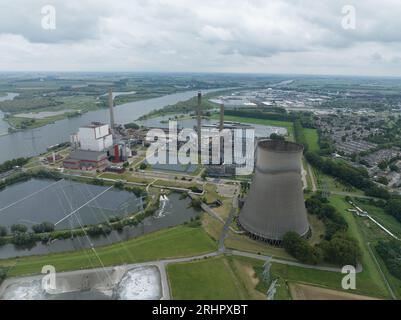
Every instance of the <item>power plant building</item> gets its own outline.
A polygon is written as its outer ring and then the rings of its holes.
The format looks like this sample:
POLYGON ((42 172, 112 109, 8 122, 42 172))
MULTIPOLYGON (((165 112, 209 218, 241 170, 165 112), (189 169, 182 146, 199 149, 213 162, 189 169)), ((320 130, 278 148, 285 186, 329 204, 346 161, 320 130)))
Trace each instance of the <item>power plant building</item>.
POLYGON ((280 244, 286 232, 293 231, 304 237, 308 236, 310 228, 307 217, 303 194, 302 173, 302 166, 301 162, 303 150, 303 146, 295 143, 285 141, 273 140, 263 140, 258 142, 256 154, 255 174, 243 207, 239 215, 238 222, 239 226, 244 230, 253 238, 275 244, 280 244))
POLYGON ((91 151, 85 150, 73 150, 70 154, 63 162, 63 166, 67 169, 80 170, 84 170, 101 169, 108 165, 108 157, 106 152, 91 151))
POLYGON ((113 138, 110 129, 110 125, 97 122, 94 122, 89 125, 85 126, 79 128, 78 135, 78 140, 80 145, 80 149, 85 150, 94 151, 98 151, 98 152, 106 150, 113 146, 113 138))

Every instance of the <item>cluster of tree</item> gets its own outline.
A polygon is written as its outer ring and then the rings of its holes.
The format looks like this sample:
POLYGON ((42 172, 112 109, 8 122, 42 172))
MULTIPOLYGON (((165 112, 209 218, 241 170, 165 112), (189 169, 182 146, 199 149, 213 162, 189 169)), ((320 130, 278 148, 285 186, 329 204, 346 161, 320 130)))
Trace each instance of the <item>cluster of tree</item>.
POLYGON ((334 145, 332 141, 329 136, 325 135, 324 136, 320 130, 318 130, 318 135, 319 137, 318 142, 320 149, 320 155, 329 155, 333 153, 334 153, 335 149, 334 145))
POLYGON ((35 243, 36 239, 33 233, 29 232, 27 226, 26 226, 22 224, 15 224, 10 227, 10 228, 12 235, 12 237, 11 242, 17 246, 29 246, 35 243))
POLYGON ((139 125, 133 122, 129 123, 128 123, 123 126, 127 129, 132 129, 137 130, 141 127, 139 125))
POLYGON ((101 186, 105 185, 104 184, 104 180, 97 178, 93 178, 95 179, 91 180, 91 184, 101 186))
POLYGON ((347 231, 348 225, 343 216, 338 212, 336 208, 329 204, 327 199, 325 198, 319 192, 316 193, 306 200, 305 204, 307 209, 309 213, 315 215, 324 222, 326 228, 325 233, 325 240, 331 240, 337 232, 343 232, 347 231))
POLYGON ((348 229, 348 225, 345 220, 334 207, 329 204, 327 200, 319 193, 311 196, 306 202, 307 209, 310 213, 315 215, 324 222, 326 229, 324 240, 320 243, 314 246, 310 245, 308 241, 304 239, 294 232, 290 232, 286 234, 283 240, 283 245, 286 251, 302 262, 315 264, 324 261, 339 265, 345 265, 347 264, 356 265, 361 257, 361 251, 356 240, 346 235, 346 230, 348 229))
POLYGON ((18 159, 9 160, 0 165, 0 173, 3 173, 11 170, 15 167, 21 167, 25 165, 29 160, 29 158, 16 158, 18 159))
POLYGON ((270 136, 270 139, 273 140, 277 140, 284 141, 285 139, 285 137, 276 133, 272 133, 270 136))
POLYGON ((376 246, 376 250, 386 265, 386 266, 391 274, 401 280, 401 246, 398 240, 392 240, 390 241, 380 241, 376 246))
POLYGON ((4 237, 8 235, 8 231, 6 227, 4 226, 0 226, 0 237, 4 237))
POLYGON ((310 245, 310 243, 295 232, 290 231, 285 234, 283 238, 283 242, 282 243, 284 248, 287 252, 298 260, 305 263, 313 264, 317 264, 322 260, 321 251, 314 247, 310 245))
POLYGON ((31 178, 44 179, 59 180, 63 177, 62 176, 59 172, 44 170, 39 170, 39 171, 31 173, 30 174, 31 178))
POLYGON ((145 189, 141 187, 134 186, 132 187, 126 187, 125 189, 126 191, 134 193, 137 197, 147 196, 147 193, 145 189))
POLYGON ((42 222, 44 223, 37 224, 32 226, 32 228, 33 232, 38 234, 39 233, 46 233, 53 232, 55 228, 54 224, 49 222, 42 222))
POLYGON ((344 183, 360 189, 364 191, 366 195, 386 199, 390 199, 390 193, 385 189, 376 185, 369 178, 368 172, 362 168, 356 168, 349 165, 343 162, 339 162, 331 159, 322 157, 318 154, 314 152, 307 152, 305 156, 308 162, 313 166, 317 168, 326 174, 336 177, 344 183))
POLYGON ((202 224, 201 219, 200 221, 200 216, 195 217, 197 218, 191 218, 189 222, 183 223, 186 225, 192 228, 196 228, 201 226, 202 224))
POLYGON ((316 128, 315 119, 313 116, 314 115, 310 112, 298 112, 296 113, 291 113, 292 115, 294 114, 301 123, 301 125, 305 128, 315 129, 316 128))
POLYGON ((202 199, 198 197, 196 197, 191 199, 191 204, 189 205, 195 209, 200 210, 201 208, 202 203, 202 199))
POLYGON ((123 188, 124 190, 124 183, 120 181, 118 181, 114 183, 114 188, 122 190, 123 188))
POLYGON ((393 216, 399 221, 401 222, 401 199, 399 198, 393 198, 388 201, 386 206, 385 207, 385 211, 389 214, 393 216))
POLYGON ((250 183, 247 181, 242 181, 240 184, 240 192, 241 194, 245 194, 249 191, 250 187, 250 183))
POLYGON ((96 237, 102 235, 106 235, 110 234, 112 230, 111 226, 107 223, 103 223, 105 224, 93 225, 88 227, 87 232, 89 236, 96 237))

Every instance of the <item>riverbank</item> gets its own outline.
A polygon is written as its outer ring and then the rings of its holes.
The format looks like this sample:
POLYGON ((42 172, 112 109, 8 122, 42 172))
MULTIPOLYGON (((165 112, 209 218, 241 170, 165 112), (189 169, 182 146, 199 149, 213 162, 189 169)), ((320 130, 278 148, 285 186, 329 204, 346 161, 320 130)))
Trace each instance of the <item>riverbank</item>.
MULTIPOLYGON (((27 129, 1 136, 0 137, 0 150, 7 150, 7 152, 0 153, 0 163, 16 158, 25 157, 36 156, 46 151, 47 147, 61 143, 70 140, 70 135, 76 133, 79 128, 93 121, 109 123, 109 110, 106 108, 102 108, 87 112, 78 117, 68 118, 56 121, 53 123, 34 129, 27 129)), ((169 105, 173 105, 179 101, 185 101, 196 96, 197 91, 185 91, 178 93, 161 96, 157 98, 122 104, 115 107, 115 119, 116 123, 121 124, 132 122, 153 110, 159 109, 169 105)), ((219 91, 222 89, 212 89, 208 90, 203 90, 204 94, 215 91, 219 91)))

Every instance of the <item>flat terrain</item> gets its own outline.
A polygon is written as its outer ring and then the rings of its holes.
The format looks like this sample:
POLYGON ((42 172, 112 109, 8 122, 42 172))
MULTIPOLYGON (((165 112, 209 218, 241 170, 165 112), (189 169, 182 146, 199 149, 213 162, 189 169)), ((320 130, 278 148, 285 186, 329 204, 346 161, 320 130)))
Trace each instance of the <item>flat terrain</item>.
POLYGON ((309 147, 309 151, 318 152, 320 149, 318 142, 319 140, 317 129, 314 129, 304 128, 304 134, 309 147))
POLYGON ((212 299, 263 299, 266 297, 260 292, 254 289, 259 284, 259 279, 255 273, 251 265, 235 258, 217 257, 186 263, 181 263, 168 265, 167 270, 173 299, 182 299, 186 300, 191 299, 207 300, 212 299))

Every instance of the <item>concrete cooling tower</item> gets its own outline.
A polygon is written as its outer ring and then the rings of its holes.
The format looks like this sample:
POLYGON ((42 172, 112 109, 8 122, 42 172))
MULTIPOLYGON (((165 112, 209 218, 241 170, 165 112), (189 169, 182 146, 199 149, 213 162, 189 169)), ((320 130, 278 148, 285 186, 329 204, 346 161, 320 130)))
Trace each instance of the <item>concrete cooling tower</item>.
POLYGON ((303 150, 303 146, 298 144, 285 141, 271 140, 264 140, 259 142, 256 151, 256 159, 255 174, 248 194, 238 219, 239 226, 248 233, 253 238, 275 244, 280 244, 285 233, 289 231, 294 231, 303 236, 307 236, 309 232, 309 228, 303 194, 302 176, 302 168, 301 161, 303 150))

